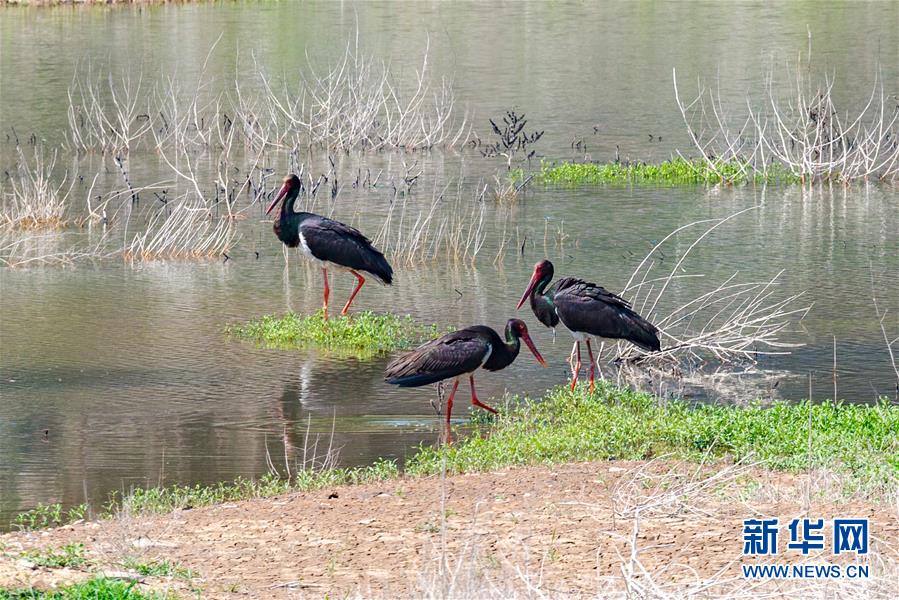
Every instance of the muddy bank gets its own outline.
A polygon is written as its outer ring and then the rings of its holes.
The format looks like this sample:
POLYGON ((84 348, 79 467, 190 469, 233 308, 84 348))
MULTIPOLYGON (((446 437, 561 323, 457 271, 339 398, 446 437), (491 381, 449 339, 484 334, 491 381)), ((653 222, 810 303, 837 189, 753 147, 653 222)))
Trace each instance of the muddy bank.
MULTIPOLYGON (((707 585, 714 596, 741 584, 742 519, 761 516, 781 518, 784 547, 789 519, 804 515, 814 518, 861 517, 871 518, 871 577, 860 590, 873 597, 895 585, 899 552, 899 520, 896 508, 859 499, 835 500, 827 479, 718 464, 700 467, 688 463, 614 461, 512 469, 440 478, 402 479, 180 511, 170 514, 84 523, 53 530, 0 535, 0 588, 46 587, 89 578, 97 573, 127 576, 121 562, 170 563, 191 572, 191 576, 141 577, 145 588, 187 594, 201 593, 203 598, 329 596, 501 596, 525 594, 529 589, 556 596, 592 596, 650 585, 671 591, 707 585), (22 552, 83 542, 87 561, 82 567, 54 569, 33 566, 21 559, 22 552)), ((827 548, 820 556, 781 552, 782 562, 855 562, 854 555, 834 557, 827 548)))

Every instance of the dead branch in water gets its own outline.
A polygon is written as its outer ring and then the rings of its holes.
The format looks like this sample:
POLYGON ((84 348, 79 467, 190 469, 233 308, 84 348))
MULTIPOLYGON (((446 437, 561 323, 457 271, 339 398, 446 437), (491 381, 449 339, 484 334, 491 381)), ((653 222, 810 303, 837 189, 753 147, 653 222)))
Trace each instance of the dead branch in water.
POLYGON ((739 273, 735 273, 711 289, 680 305, 661 312, 667 293, 677 279, 705 276, 700 273, 688 273, 684 266, 691 252, 720 226, 745 213, 759 207, 754 206, 721 219, 706 219, 681 226, 656 244, 637 266, 621 294, 631 299, 634 309, 659 328, 662 339, 662 351, 648 354, 630 344, 618 343, 617 355, 619 360, 661 361, 680 354, 698 362, 711 358, 723 362, 742 360, 754 361, 758 355, 787 353, 802 344, 782 342, 778 336, 792 322, 805 316, 812 305, 799 305, 803 293, 777 297, 776 290, 782 270, 769 279, 744 282, 736 281, 739 273), (699 225, 705 226, 681 255, 669 272, 658 274, 658 267, 663 261, 656 260, 666 242, 699 225))
POLYGON ((134 235, 123 249, 122 253, 125 259, 133 263, 137 261, 168 259, 204 259, 221 257, 228 251, 235 240, 236 233, 234 223, 231 219, 216 218, 203 200, 188 193, 177 200, 174 207, 169 211, 161 209, 154 214, 143 231, 134 235))
POLYGON ((3 194, 0 215, 0 223, 17 229, 61 228, 67 224, 66 215, 68 200, 76 178, 69 176, 68 171, 55 182, 53 172, 58 158, 55 150, 50 158, 45 158, 43 147, 35 147, 32 161, 27 159, 21 147, 16 146, 18 160, 15 176, 10 178, 11 192, 3 194))

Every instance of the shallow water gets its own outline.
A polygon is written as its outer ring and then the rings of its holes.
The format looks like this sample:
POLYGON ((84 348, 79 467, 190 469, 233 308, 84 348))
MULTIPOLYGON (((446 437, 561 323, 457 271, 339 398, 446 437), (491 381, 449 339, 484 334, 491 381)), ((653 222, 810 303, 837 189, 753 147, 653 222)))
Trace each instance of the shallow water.
MULTIPOLYGON (((320 275, 291 256, 289 263, 255 205, 238 224, 239 238, 228 262, 160 262, 134 266, 115 258, 65 267, 0 271, 0 529, 17 512, 40 502, 99 503, 112 491, 162 482, 211 482, 258 475, 317 438, 324 447, 332 437, 343 464, 366 464, 378 457, 402 458, 437 437, 440 421, 428 404, 433 389, 401 390, 382 384, 384 359, 364 362, 307 352, 272 351, 229 340, 222 333, 224 325, 283 310, 314 311, 322 299, 320 275)), ((724 94, 736 101, 760 83, 768 64, 805 52, 809 25, 818 62, 837 75, 836 97, 851 103, 864 96, 878 67, 887 85, 898 82, 899 33, 885 25, 899 19, 897 4, 796 5, 782 13, 767 5, 727 5, 728 19, 740 28, 721 28, 721 5, 673 3, 629 5, 453 4, 295 4, 291 3, 75 10, 0 9, 0 152, 5 170, 16 164, 8 132, 59 143, 66 126, 65 93, 79 60, 117 70, 141 62, 144 70, 192 81, 213 45, 209 70, 225 86, 252 51, 271 72, 293 71, 301 65, 334 56, 358 22, 361 45, 401 71, 418 67, 426 42, 435 75, 453 76, 457 99, 471 114, 476 131, 486 135, 488 117, 515 106, 546 134, 536 147, 546 158, 575 157, 572 143, 584 139, 590 159, 610 160, 616 152, 646 160, 667 158, 674 148, 691 150, 673 100, 670 69, 677 67, 682 82, 720 72, 724 94)), ((365 286, 355 307, 411 314, 420 321, 451 325, 482 323, 500 328, 511 315, 535 261, 547 254, 560 274, 584 275, 618 291, 653 244, 681 225, 762 205, 723 226, 691 255, 685 269, 704 278, 677 280, 664 301, 672 309, 738 271, 742 281, 768 280, 783 269, 781 296, 804 291, 812 310, 782 335, 785 341, 806 344, 786 356, 764 357, 755 372, 714 384, 693 380, 659 384, 655 391, 724 403, 766 398, 832 398, 835 343, 838 398, 864 403, 895 392, 895 380, 871 298, 871 274, 888 331, 896 332, 899 309, 899 204, 895 187, 858 185, 805 191, 796 188, 606 187, 571 190, 532 188, 512 209, 484 203, 486 244, 473 264, 445 260, 400 267, 394 287, 365 286)), ((478 377, 480 397, 499 399, 504 393, 537 395, 565 379, 570 340, 561 331, 558 339, 521 311, 551 368, 540 370, 526 352, 506 371, 478 377)), ((461 197, 471 204, 479 181, 490 182, 502 163, 467 149, 416 157, 424 175, 408 201, 411 214, 429 207, 435 189, 461 178, 461 197)), ((388 213, 393 191, 384 188, 344 190, 335 201, 318 199, 314 208, 376 234, 388 213)), ((362 167, 397 172, 404 157, 389 154, 339 158, 342 178, 362 167)), ((132 155, 132 178, 145 183, 168 177, 158 157, 132 155)), ((114 180, 97 157, 61 157, 62 166, 114 180)), ((333 276, 333 304, 340 305, 351 289, 352 277, 333 276)), ((659 261, 672 265, 691 240, 678 237, 659 261)), ((289 159, 275 152, 266 165, 282 173, 289 159)), ((323 155, 309 159, 316 173, 325 171, 323 155)))

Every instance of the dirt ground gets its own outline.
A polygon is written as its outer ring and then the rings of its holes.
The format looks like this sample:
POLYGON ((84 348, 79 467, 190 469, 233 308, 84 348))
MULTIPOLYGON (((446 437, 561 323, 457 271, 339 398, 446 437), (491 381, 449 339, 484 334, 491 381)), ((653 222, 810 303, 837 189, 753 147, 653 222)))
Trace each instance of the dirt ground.
POLYGON ((440 478, 404 479, 179 511, 171 514, 82 523, 53 530, 0 535, 0 589, 33 586, 44 588, 87 578, 96 573, 124 577, 121 559, 168 560, 193 571, 193 578, 144 577, 143 587, 205 598, 387 597, 640 596, 702 592, 714 597, 728 590, 753 588, 741 576, 742 549, 742 520, 754 517, 781 518, 780 562, 839 563, 856 562, 854 555, 833 557, 830 547, 806 557, 796 551, 784 552, 791 518, 869 517, 872 551, 864 560, 872 569, 867 596, 899 597, 899 507, 858 500, 828 501, 828 481, 737 466, 615 461, 521 468, 440 478), (21 559, 23 550, 54 547, 73 542, 84 542, 90 562, 83 570, 38 568, 21 559))

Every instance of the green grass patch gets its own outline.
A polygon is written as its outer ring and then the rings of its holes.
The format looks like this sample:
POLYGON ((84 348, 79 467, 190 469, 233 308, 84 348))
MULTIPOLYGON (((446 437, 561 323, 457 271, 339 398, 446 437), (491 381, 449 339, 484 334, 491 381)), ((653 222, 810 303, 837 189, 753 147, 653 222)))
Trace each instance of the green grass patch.
MULTIPOLYGON (((766 175, 756 174, 749 168, 735 162, 717 162, 713 169, 706 161, 677 158, 655 164, 638 162, 626 164, 622 163, 576 163, 570 162, 550 163, 544 162, 534 177, 535 182, 550 185, 568 186, 606 184, 645 184, 668 185, 732 183, 800 183, 801 179, 782 167, 772 165, 766 175)), ((511 175, 521 180, 525 176, 523 172, 516 172, 511 175)))
POLYGON ((894 486, 899 478, 899 407, 885 402, 872 406, 835 403, 787 402, 742 407, 707 404, 693 405, 680 401, 661 401, 647 394, 601 385, 592 396, 583 385, 571 393, 565 386, 550 390, 543 399, 512 402, 492 426, 476 426, 472 435, 447 448, 423 447, 406 465, 407 474, 418 475, 439 473, 445 452, 448 472, 484 471, 517 465, 610 459, 648 459, 665 454, 696 461, 708 456, 739 460, 752 455, 769 468, 798 472, 808 468, 827 468, 846 475, 850 490, 875 495, 894 486))
POLYGON ((51 548, 42 550, 35 550, 24 552, 21 556, 38 567, 55 568, 77 568, 85 566, 88 562, 84 554, 85 550, 84 545, 79 543, 65 545, 55 549, 51 548))
POLYGON ((122 566, 127 569, 138 573, 143 576, 164 577, 171 577, 188 580, 192 579, 195 575, 193 571, 176 563, 166 560, 153 560, 147 561, 134 558, 130 558, 123 561, 122 566))
POLYGON ((392 351, 408 349, 441 333, 437 326, 420 324, 409 317, 390 314, 377 315, 369 311, 345 316, 335 316, 325 320, 321 311, 307 316, 290 313, 283 316, 268 315, 241 325, 229 325, 225 332, 235 337, 254 341, 265 346, 285 349, 312 348, 323 349, 335 354, 366 359, 383 355, 392 351))
POLYGON ((32 589, 0 589, 0 600, 164 600, 174 596, 144 592, 137 588, 137 582, 129 582, 98 577, 83 582, 51 591, 43 591, 32 589))

